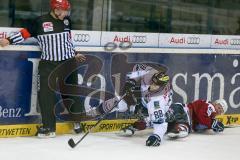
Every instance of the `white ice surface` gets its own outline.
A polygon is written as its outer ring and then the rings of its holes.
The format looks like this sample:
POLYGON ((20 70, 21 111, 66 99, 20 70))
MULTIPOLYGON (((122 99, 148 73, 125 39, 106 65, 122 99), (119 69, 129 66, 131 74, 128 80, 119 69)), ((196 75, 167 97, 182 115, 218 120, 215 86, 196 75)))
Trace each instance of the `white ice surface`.
POLYGON ((48 139, 39 139, 35 137, 11 138, 4 138, 0 139, 0 160, 240 160, 240 127, 236 128, 228 128, 221 134, 214 134, 210 132, 202 134, 192 134, 187 138, 176 140, 170 140, 166 139, 159 147, 145 147, 145 141, 147 137, 152 131, 146 131, 137 133, 134 137, 126 137, 120 136, 114 133, 90 133, 76 148, 72 149, 68 146, 67 142, 69 138, 73 137, 74 140, 78 140, 82 135, 63 135, 48 139))

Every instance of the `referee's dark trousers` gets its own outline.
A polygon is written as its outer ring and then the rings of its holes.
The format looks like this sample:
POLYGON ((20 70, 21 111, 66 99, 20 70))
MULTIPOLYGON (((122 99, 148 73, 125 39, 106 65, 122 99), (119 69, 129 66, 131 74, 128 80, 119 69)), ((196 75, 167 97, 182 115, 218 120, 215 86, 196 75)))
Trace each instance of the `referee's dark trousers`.
POLYGON ((81 102, 79 97, 75 95, 75 96, 68 93, 64 93, 64 89, 65 84, 77 85, 78 83, 78 76, 76 71, 76 67, 74 72, 72 69, 76 66, 76 62, 75 58, 71 58, 71 59, 59 62, 53 61, 40 60, 38 70, 39 70, 38 85, 38 94, 39 102, 42 118, 43 127, 46 128, 50 128, 51 132, 56 130, 56 121, 55 108, 58 104, 62 102, 61 99, 58 103, 57 98, 57 94, 61 94, 63 101, 68 100, 67 102, 71 101, 71 103, 64 103, 65 107, 67 108, 70 113, 80 113, 84 111, 84 108, 82 103, 81 102))

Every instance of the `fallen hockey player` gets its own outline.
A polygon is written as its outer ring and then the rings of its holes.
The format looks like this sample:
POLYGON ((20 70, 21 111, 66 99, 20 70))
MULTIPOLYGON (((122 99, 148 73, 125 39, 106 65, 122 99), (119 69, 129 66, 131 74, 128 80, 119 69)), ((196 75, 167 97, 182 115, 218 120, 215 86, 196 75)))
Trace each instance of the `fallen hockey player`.
POLYGON ((182 138, 188 136, 191 132, 195 131, 196 132, 202 132, 208 129, 212 129, 215 133, 223 132, 224 128, 224 125, 214 117, 218 115, 224 114, 226 111, 228 106, 227 105, 226 101, 224 99, 220 99, 213 102, 209 102, 205 100, 197 100, 193 102, 187 104, 175 103, 170 106, 169 109, 166 114, 167 119, 168 123, 168 130, 167 135, 171 138, 182 138))
MULTIPOLYGON (((163 138, 163 137, 167 130, 167 125, 168 125, 165 121, 166 117, 164 116, 172 102, 172 91, 168 75, 166 74, 166 70, 159 69, 158 67, 153 67, 148 65, 142 64, 138 64, 133 67, 133 71, 128 74, 126 84, 125 82, 124 92, 127 96, 123 97, 125 98, 119 102, 117 109, 118 112, 124 112, 129 109, 137 115, 140 110, 144 110, 148 113, 145 114, 146 118, 135 123, 139 127, 135 127, 139 129, 144 129, 148 126, 153 126, 153 133, 147 138, 146 142, 146 146, 159 146, 163 138)), ((117 97, 108 100, 102 103, 94 112, 97 114, 103 114, 107 113, 112 110, 113 106, 118 101, 117 97)), ((133 133, 135 128, 126 128, 125 132, 129 131, 133 133)), ((133 127, 132 125, 128 127, 133 127)))

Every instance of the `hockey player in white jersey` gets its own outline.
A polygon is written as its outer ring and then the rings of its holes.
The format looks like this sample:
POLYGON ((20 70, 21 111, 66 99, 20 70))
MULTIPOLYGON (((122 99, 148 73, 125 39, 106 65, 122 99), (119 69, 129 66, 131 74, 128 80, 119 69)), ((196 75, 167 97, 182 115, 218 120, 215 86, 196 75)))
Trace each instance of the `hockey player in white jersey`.
MULTIPOLYGON (((116 108, 117 112, 126 112, 129 108, 132 112, 137 113, 139 109, 142 110, 147 109, 147 115, 144 120, 140 120, 133 124, 133 126, 129 126, 125 131, 129 129, 133 132, 130 127, 131 127, 137 130, 142 130, 149 126, 153 127, 153 132, 146 141, 146 146, 159 146, 163 139, 163 135, 166 133, 168 124, 165 121, 165 115, 172 101, 172 91, 169 79, 169 76, 165 73, 167 69, 163 69, 160 67, 155 67, 143 64, 137 64, 133 67, 133 71, 127 75, 127 80, 124 87, 124 91, 127 95, 120 102, 116 108)), ((111 110, 113 105, 118 101, 117 97, 108 100, 104 102, 97 108, 97 112, 101 114, 105 114, 111 110)))

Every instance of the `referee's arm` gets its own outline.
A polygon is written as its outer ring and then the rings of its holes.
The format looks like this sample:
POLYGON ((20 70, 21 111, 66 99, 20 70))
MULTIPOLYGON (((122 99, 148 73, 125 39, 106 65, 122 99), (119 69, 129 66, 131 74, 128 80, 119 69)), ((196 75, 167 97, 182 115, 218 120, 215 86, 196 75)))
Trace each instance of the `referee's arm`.
POLYGON ((19 44, 21 43, 26 39, 30 37, 32 37, 36 36, 36 25, 37 21, 35 21, 31 27, 32 28, 24 28, 12 35, 4 39, 0 40, 0 46, 4 47, 11 44, 19 44))

